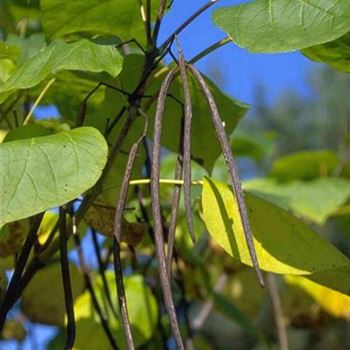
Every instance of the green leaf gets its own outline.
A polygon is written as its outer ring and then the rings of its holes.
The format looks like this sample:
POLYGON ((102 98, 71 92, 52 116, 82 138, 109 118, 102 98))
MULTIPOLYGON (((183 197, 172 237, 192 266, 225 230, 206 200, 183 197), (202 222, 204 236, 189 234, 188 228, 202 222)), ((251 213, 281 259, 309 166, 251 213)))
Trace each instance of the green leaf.
POLYGON ((215 24, 228 33, 232 40, 239 46, 247 49, 252 52, 287 52, 301 49, 333 40, 350 31, 350 2, 345 0, 256 0, 248 3, 218 9, 214 12, 213 17, 215 24))
MULTIPOLYGON (((1 83, 5 83, 11 76, 15 70, 16 68, 16 66, 12 60, 5 58, 4 59, 0 59, 0 81, 1 83)), ((0 91, 1 93, 1 89, 0 91)))
POLYGON ((24 219, 9 223, 0 229, 0 254, 1 258, 6 257, 13 255, 17 253, 21 250, 26 237, 28 233, 30 228, 30 224, 28 220, 24 219))
POLYGON ((32 123, 30 124, 21 126, 12 130, 8 133, 6 135, 3 141, 4 142, 8 142, 18 140, 22 140, 31 138, 36 137, 51 135, 55 133, 56 132, 58 132, 52 128, 48 128, 38 123, 32 123))
POLYGON ((122 69, 122 57, 119 53, 113 46, 101 45, 96 44, 86 39, 83 39, 73 43, 68 43, 58 40, 53 42, 46 48, 41 51, 36 55, 18 67, 9 80, 2 86, 1 93, 9 93, 19 89, 27 89, 32 87, 51 76, 63 70, 76 70, 92 72, 106 72, 115 78, 122 69))
POLYGON ((245 182, 243 187, 247 190, 269 200, 274 203, 292 211, 297 214, 322 226, 328 218, 337 211, 340 207, 344 205, 350 196, 350 181, 344 179, 334 178, 320 178, 315 180, 306 182, 294 181, 292 183, 280 184, 271 179, 257 179, 245 182))
MULTIPOLYGON (((150 289, 144 282, 143 277, 138 274, 133 276, 124 278, 124 284, 128 306, 129 318, 134 339, 135 345, 138 347, 151 338, 155 330, 158 312, 157 302, 150 289)), ((90 294, 87 291, 76 300, 74 307, 77 324, 77 335, 75 345, 76 350, 94 350, 98 348, 105 349, 109 349, 110 347, 108 340, 99 323, 99 319, 95 313, 92 303, 90 294)), ((114 319, 111 315, 110 320, 111 331, 116 335, 118 344, 121 349, 125 349, 125 343, 120 321, 114 319)), ((106 276, 111 294, 111 299, 115 302, 114 306, 119 314, 119 308, 117 305, 117 300, 115 284, 115 277, 113 271, 107 271, 106 276)), ((94 282, 94 289, 100 305, 108 305, 104 293, 103 285, 101 279, 97 278, 94 282)))
POLYGON ((1 182, 2 182, 1 191, 2 205, 0 209, 1 225, 16 220, 27 217, 72 200, 93 186, 100 176, 107 157, 107 146, 103 137, 96 129, 89 127, 84 127, 53 135, 3 143, 0 146, 1 182))
POLYGON ((302 49, 302 53, 310 59, 319 62, 327 63, 334 68, 340 71, 345 72, 350 72, 350 32, 345 35, 333 41, 329 42, 323 44, 310 47, 303 50, 302 49))
MULTIPOLYGON (((323 238, 295 217, 283 209, 259 197, 247 192, 245 196, 248 212, 258 258, 260 265, 263 270, 281 274, 288 274, 305 275, 338 267, 349 266, 350 260, 323 238)), ((244 264, 252 266, 245 240, 237 203, 232 192, 226 184, 210 179, 204 179, 202 202, 202 217, 208 230, 212 237, 225 251, 244 264)))
POLYGON ((46 47, 45 37, 43 33, 35 33, 27 37, 23 37, 16 35, 10 33, 7 37, 6 42, 8 44, 13 45, 19 49, 20 53, 15 61, 18 65, 22 64, 33 57, 46 47))
MULTIPOLYGON (((61 272, 61 268, 59 263, 54 263, 37 272, 24 291, 21 300, 21 309, 30 321, 51 325, 64 326, 65 314, 65 307, 63 287, 61 272)), ((73 297, 74 301, 81 294, 84 288, 84 280, 82 275, 76 266, 70 264, 69 269, 70 269, 73 297)))
POLYGON ((323 176, 330 176, 335 169, 338 163, 338 157, 334 152, 325 150, 320 150, 316 151, 301 151, 289 154, 279 158, 274 162, 269 175, 281 181, 302 180, 311 180, 323 176))
MULTIPOLYGON (((72 33, 88 32, 92 34, 113 34, 119 36, 122 40, 135 39, 139 40, 141 43, 145 43, 145 33, 144 24, 142 20, 140 8, 138 1, 122 0, 77 0, 73 1, 67 0, 41 0, 42 22, 45 32, 50 38, 57 37, 72 33), (58 12, 61 15, 57 16, 58 12)), ((152 11, 153 15, 156 13, 159 1, 152 0, 152 11)))
POLYGON ((21 51, 19 47, 8 42, 5 42, 0 40, 0 59, 2 59, 6 58, 14 60, 17 58, 21 51))

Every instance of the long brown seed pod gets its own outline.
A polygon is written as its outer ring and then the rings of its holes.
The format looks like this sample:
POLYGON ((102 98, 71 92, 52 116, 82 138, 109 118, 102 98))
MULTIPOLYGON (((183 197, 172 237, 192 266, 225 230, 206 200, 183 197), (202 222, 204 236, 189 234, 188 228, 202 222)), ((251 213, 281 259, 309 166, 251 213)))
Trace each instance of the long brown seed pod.
POLYGON ((187 224, 191 238, 193 243, 195 243, 195 238, 193 230, 193 219, 191 197, 191 135, 192 113, 192 108, 191 97, 184 58, 183 53, 178 42, 178 61, 180 73, 181 78, 184 92, 184 123, 183 146, 183 167, 184 189, 184 195, 185 213, 187 224))
MULTIPOLYGON (((173 190, 171 202, 171 210, 169 227, 168 232, 168 240, 166 261, 169 280, 171 280, 171 270, 173 255, 175 235, 178 213, 181 191, 181 185, 175 185, 173 190)), ((182 164, 182 160, 178 157, 175 170, 175 180, 180 180, 182 176, 183 169, 182 164)))
POLYGON ((249 223, 246 206, 245 207, 244 197, 238 173, 238 169, 232 153, 229 141, 227 136, 216 104, 212 94, 200 72, 192 65, 188 63, 188 67, 198 82, 202 91, 206 98, 211 112, 212 119, 218 139, 220 143, 225 160, 227 165, 231 183, 237 202, 243 226, 245 238, 256 274, 259 282, 262 287, 264 286, 264 282, 257 258, 252 235, 249 223))
POLYGON ((165 303, 166 309, 170 319, 170 327, 178 349, 183 350, 184 347, 179 328, 175 308, 172 297, 172 292, 167 270, 164 248, 164 241, 160 202, 160 187, 159 183, 160 177, 161 136, 162 132, 162 127, 166 96, 171 82, 174 78, 177 69, 175 68, 168 73, 164 80, 159 93, 156 113, 155 118, 152 154, 151 188, 152 210, 154 225, 156 252, 157 258, 159 265, 159 271, 160 281, 165 303))
POLYGON ((114 267, 116 279, 116 283, 121 319, 128 350, 135 350, 128 313, 127 304, 123 279, 123 274, 120 253, 120 244, 123 213, 127 197, 128 189, 139 146, 146 134, 148 125, 148 120, 145 115, 145 125, 144 130, 141 136, 133 145, 130 151, 120 190, 119 196, 116 207, 114 222, 114 250, 113 248, 114 256, 114 267))

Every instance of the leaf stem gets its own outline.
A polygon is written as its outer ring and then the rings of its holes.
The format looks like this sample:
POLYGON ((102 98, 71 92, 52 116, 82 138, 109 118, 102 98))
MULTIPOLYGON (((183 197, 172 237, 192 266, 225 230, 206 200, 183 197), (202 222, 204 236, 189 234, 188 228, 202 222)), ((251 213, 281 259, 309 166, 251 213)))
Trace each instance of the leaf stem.
POLYGON ((40 103, 43 98, 52 84, 54 83, 56 79, 54 78, 50 79, 43 89, 37 98, 23 122, 23 125, 26 125, 29 121, 32 116, 32 115, 36 108, 40 103))
POLYGON ((175 37, 180 33, 189 25, 200 15, 206 10, 220 0, 210 0, 196 11, 175 30, 161 45, 159 49, 160 54, 161 53, 167 48, 169 44, 171 44, 175 37))
POLYGON ((195 63, 214 51, 232 41, 231 40, 228 36, 216 42, 202 51, 192 58, 189 62, 190 64, 194 64, 195 63))

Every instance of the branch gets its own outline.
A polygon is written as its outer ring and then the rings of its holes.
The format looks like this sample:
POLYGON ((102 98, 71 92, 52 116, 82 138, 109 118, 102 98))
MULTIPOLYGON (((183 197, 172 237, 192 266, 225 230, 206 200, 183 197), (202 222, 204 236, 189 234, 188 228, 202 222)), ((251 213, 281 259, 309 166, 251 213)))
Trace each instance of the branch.
POLYGON ((66 337, 65 350, 69 350, 73 349, 76 333, 75 321, 74 310, 74 302, 70 277, 69 265, 67 243, 68 238, 66 222, 66 211, 60 206, 59 213, 60 242, 60 254, 61 270, 64 293, 65 306, 67 318, 66 337))
POLYGON ((166 7, 167 0, 161 0, 158 8, 158 12, 156 21, 153 33, 153 44, 156 45, 157 40, 159 33, 160 26, 163 18, 166 7))
POLYGON ((32 223, 30 230, 28 234, 24 243, 17 261, 15 269, 10 282, 3 300, 2 300, 0 308, 0 334, 4 325, 6 318, 8 312, 20 296, 22 291, 21 284, 22 275, 28 259, 31 250, 35 242, 37 237, 37 233, 40 226, 42 220, 43 214, 39 214, 34 217, 32 223))

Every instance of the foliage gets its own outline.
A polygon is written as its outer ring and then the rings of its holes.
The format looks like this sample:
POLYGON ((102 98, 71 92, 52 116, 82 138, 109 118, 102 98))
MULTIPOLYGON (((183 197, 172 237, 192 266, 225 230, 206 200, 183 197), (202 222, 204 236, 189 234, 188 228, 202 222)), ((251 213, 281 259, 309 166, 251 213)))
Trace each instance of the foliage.
POLYGON ((46 348, 97 349, 167 349, 173 340, 178 348, 219 349, 238 339, 241 349, 272 348, 281 338, 259 314, 268 313, 278 321, 284 322, 275 305, 281 302, 289 335, 298 324, 306 330, 330 319, 341 327, 349 319, 350 277, 349 246, 350 198, 350 111, 349 98, 350 4, 348 0, 297 1, 279 0, 258 0, 213 10, 213 22, 229 36, 206 49, 190 62, 186 62, 179 41, 177 45, 178 57, 170 64, 162 58, 174 55, 176 36, 216 1, 210 1, 161 44, 157 38, 165 12, 171 17, 171 1, 95 0, 43 0, 39 1, 5 0, 0 3, 0 135, 1 195, 0 218, 0 337, 21 342, 28 338, 23 319, 55 327, 57 331, 46 348), (222 46, 232 42, 250 51, 265 53, 299 51, 307 58, 330 66, 315 73, 309 80, 317 95, 306 101, 289 91, 272 106, 266 105, 261 91, 250 117, 244 117, 250 106, 229 96, 191 64, 222 46), (244 195, 241 189, 232 153, 255 163, 261 177, 244 182, 244 195), (37 112, 44 106, 56 107, 59 117, 42 120, 37 112), (254 268, 260 282, 262 269, 267 288, 261 291, 250 266, 254 268), (273 293, 272 272, 277 280, 277 295, 273 293), (274 303, 265 303, 269 296, 274 303))

